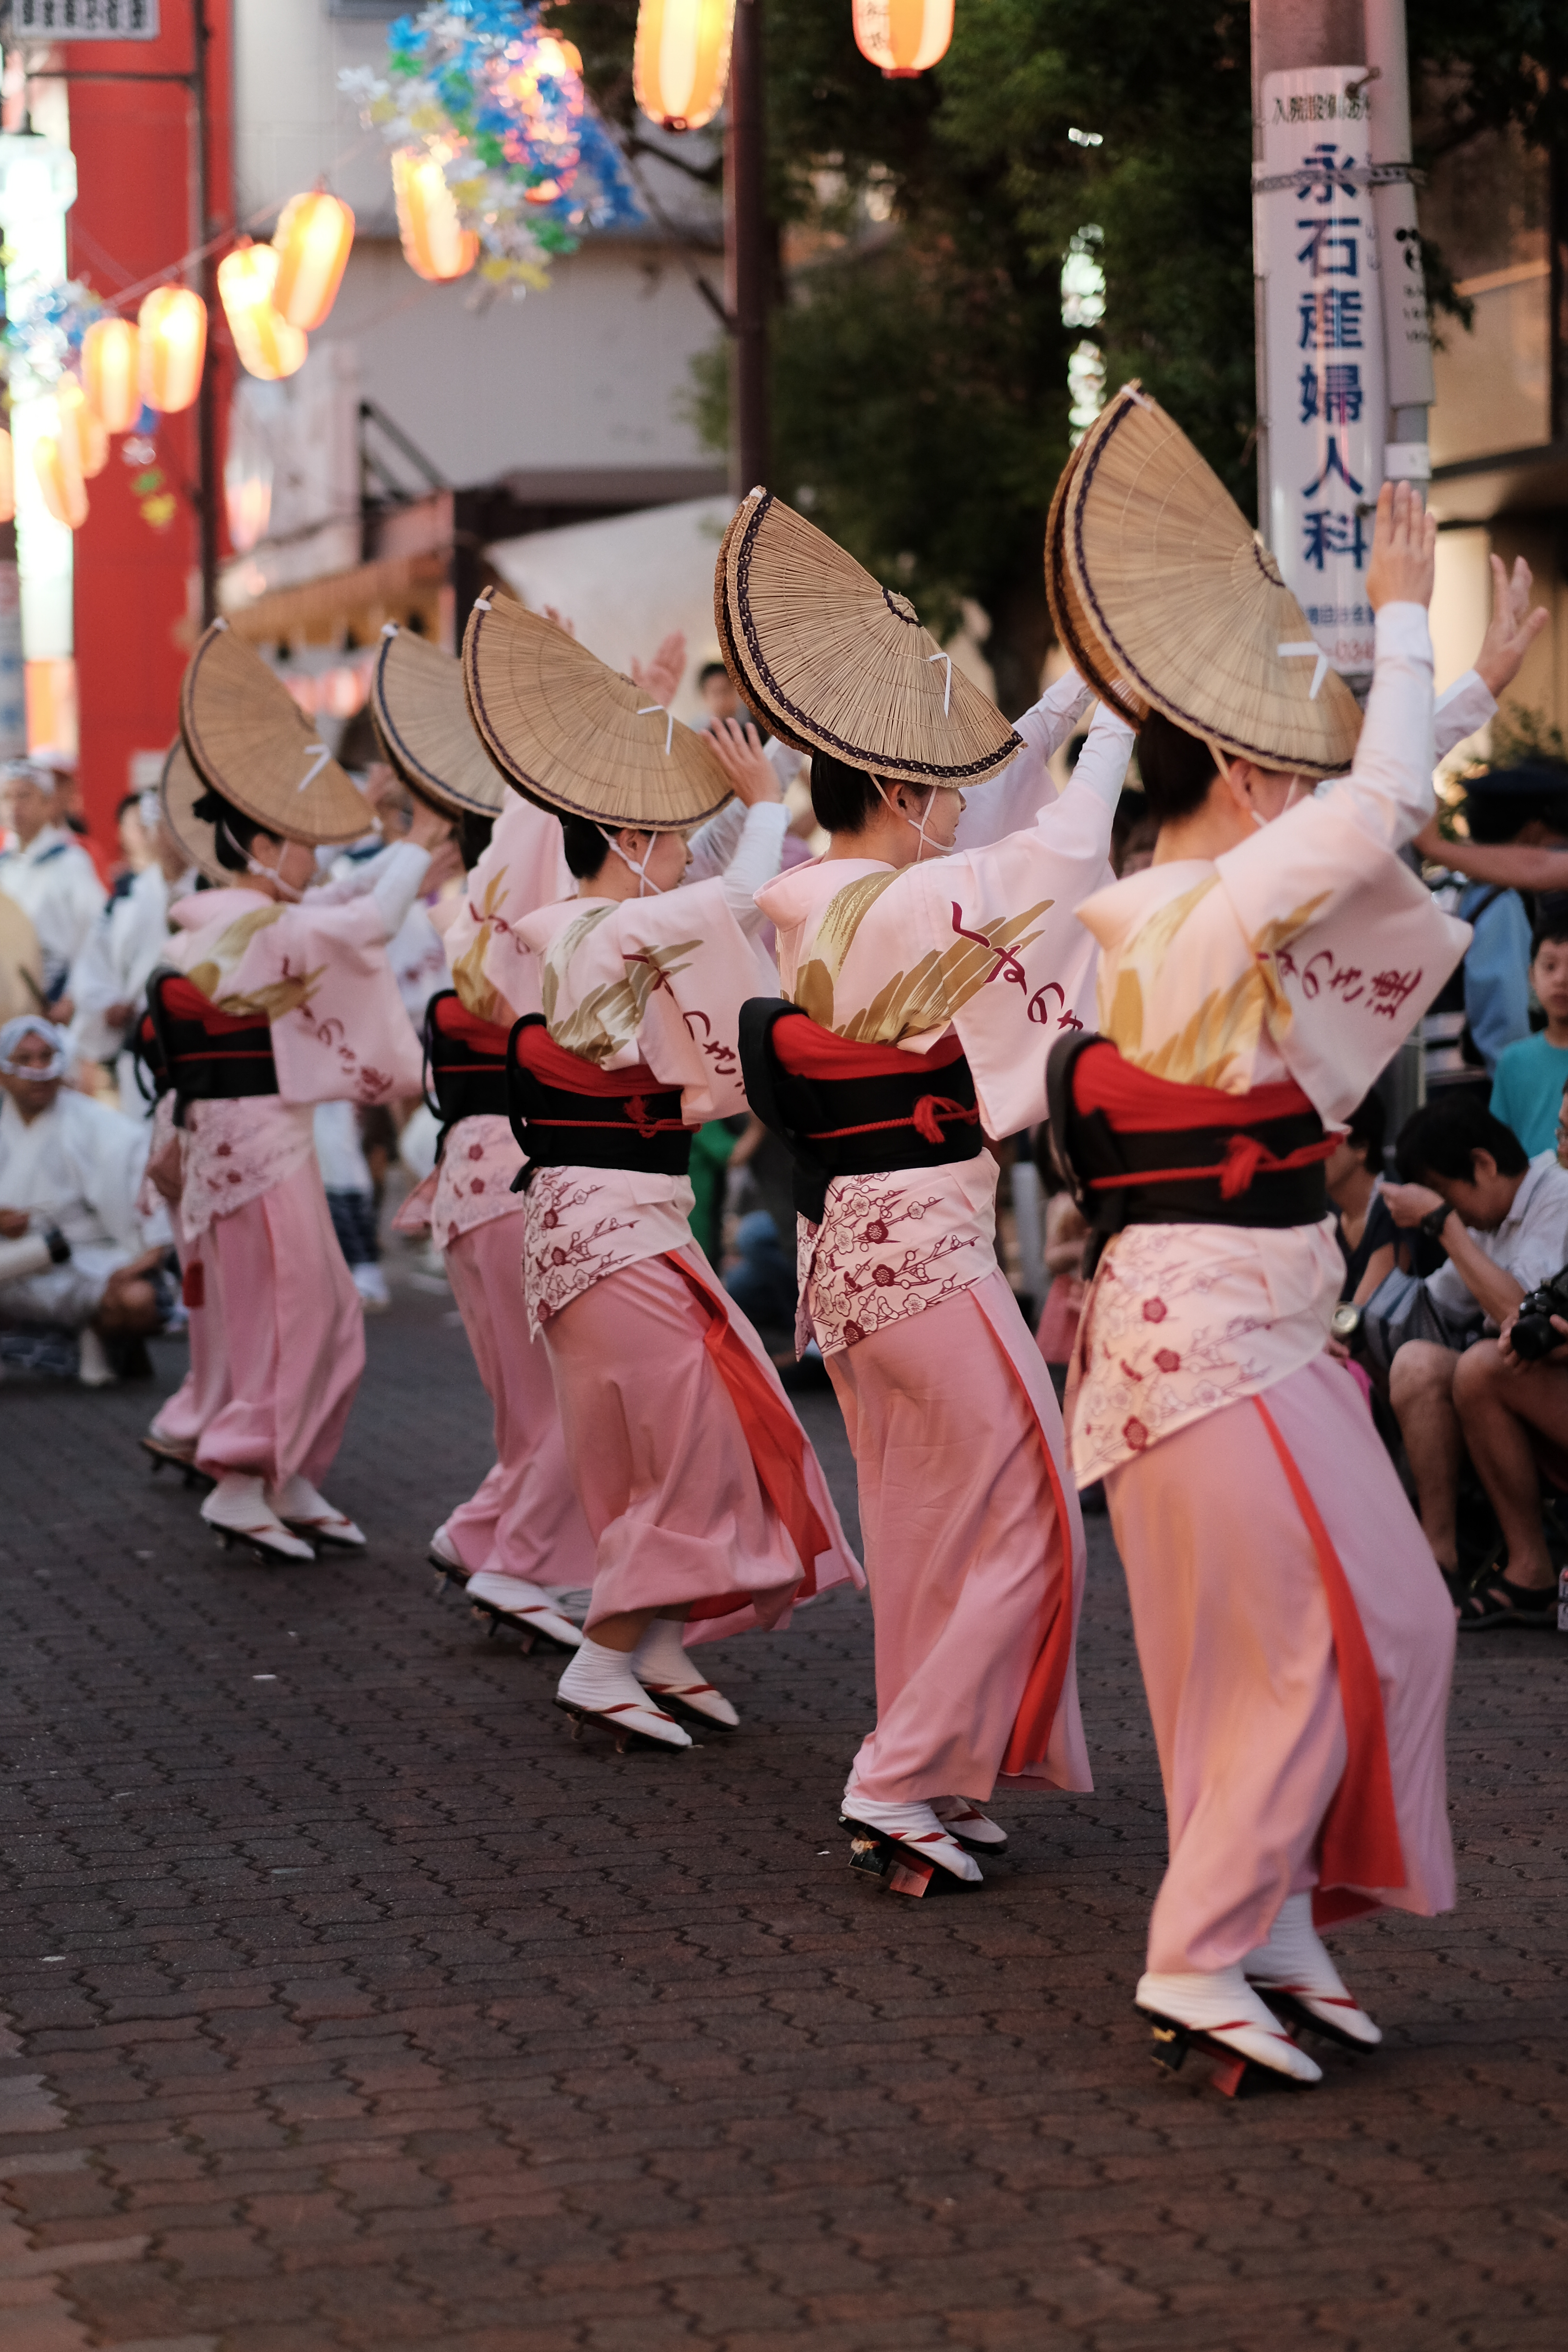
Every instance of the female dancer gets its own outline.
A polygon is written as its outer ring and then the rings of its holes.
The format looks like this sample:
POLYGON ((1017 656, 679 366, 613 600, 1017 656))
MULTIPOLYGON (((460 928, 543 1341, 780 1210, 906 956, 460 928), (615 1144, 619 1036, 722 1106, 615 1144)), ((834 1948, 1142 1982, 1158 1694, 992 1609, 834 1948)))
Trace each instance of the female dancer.
MULTIPOLYGON (((749 1098, 796 1156, 802 1341, 814 1335, 826 1359, 855 1453, 876 1626, 877 1721, 852 1765, 842 1807, 856 1864, 923 1894, 934 1865, 953 1881, 981 1880, 970 1846, 997 1851, 1005 1837, 980 1809, 999 1777, 1068 1790, 1091 1786, 1072 1664, 1084 1562, 1081 1520, 1066 1469, 1061 1420, 1043 1364, 994 1255, 995 1166, 981 1138, 1009 1135, 1043 1116, 1045 1049, 1088 985, 1091 950, 1071 910, 1105 877, 1110 824, 1132 738, 1122 722, 1100 713, 1069 786, 1032 824, 992 845, 949 855, 964 801, 957 788, 1005 768, 1020 740, 976 690, 953 675, 910 608, 779 501, 754 491, 732 523, 716 577, 727 646, 745 699, 812 748, 812 799, 830 849, 760 890, 758 903, 777 929, 785 1005, 750 1005, 742 1029, 749 1098), (817 646, 800 642, 798 615, 824 620, 817 646)), ((1063 740, 1086 698, 1075 678, 1026 720, 1036 763, 1063 740)))
POLYGON ((563 1675, 557 1701, 571 1713, 672 1748, 690 1741, 659 1698, 713 1723, 735 1724, 734 1707, 688 1663, 686 1644, 787 1620, 793 1605, 849 1577, 859 1580, 820 1470, 760 1342, 716 1283, 691 1239, 686 1160, 694 1127, 742 1107, 735 1034, 741 1002, 764 980, 753 891, 777 863, 784 823, 776 782, 754 739, 730 746, 727 762, 550 622, 502 599, 480 599, 465 635, 465 673, 474 720, 496 764, 522 793, 559 810, 576 895, 487 928, 461 916, 447 940, 456 971, 468 961, 510 1005, 537 998, 542 1013, 519 1022, 509 1048, 513 1127, 528 1161, 522 1282, 531 1325, 548 1350, 570 1467, 597 1554, 584 1640, 563 1675), (682 888, 686 826, 727 798, 731 782, 748 809, 726 871, 682 888))

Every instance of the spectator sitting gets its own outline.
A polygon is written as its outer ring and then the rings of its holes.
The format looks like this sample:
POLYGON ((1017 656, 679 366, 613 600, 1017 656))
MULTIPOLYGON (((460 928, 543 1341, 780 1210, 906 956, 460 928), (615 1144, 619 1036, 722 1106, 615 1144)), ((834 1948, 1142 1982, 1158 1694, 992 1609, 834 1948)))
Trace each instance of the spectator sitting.
POLYGON ((1371 1297, 1395 1265, 1399 1248, 1398 1231, 1382 1190, 1386 1111, 1381 1097, 1373 1091, 1352 1111, 1346 1133, 1340 1139, 1325 1170, 1328 1192, 1336 1222, 1336 1236, 1346 1265, 1341 1300, 1360 1305, 1371 1297))
MULTIPOLYGON (((1419 1228, 1442 1244, 1448 1262, 1426 1282, 1429 1297, 1451 1314, 1474 1306, 1496 1327, 1511 1321, 1523 1297, 1568 1264, 1568 1174, 1549 1152, 1531 1161, 1517 1138, 1465 1090, 1454 1088, 1433 1097, 1407 1121, 1398 1139, 1397 1159, 1404 1183, 1384 1186, 1384 1195, 1397 1227, 1419 1228)), ((1431 1341, 1412 1340, 1400 1347, 1393 1360, 1389 1388, 1415 1482, 1421 1523, 1440 1568, 1458 1601, 1456 1512, 1463 1443, 1454 1395, 1461 1352, 1431 1341)))
MULTIPOLYGON (((1495 1340, 1481 1341, 1460 1359, 1452 1395, 1462 1437, 1495 1511, 1506 1545, 1506 1568, 1486 1577, 1459 1601, 1459 1630, 1477 1632, 1504 1627, 1551 1630, 1556 1625, 1557 1579, 1543 1528, 1540 1479, 1543 1468, 1555 1488, 1568 1487, 1568 1344, 1560 1344, 1546 1360, 1528 1363, 1515 1355, 1510 1344, 1514 1318, 1510 1318, 1495 1340)), ((1552 1325, 1568 1343, 1568 1321, 1553 1316, 1552 1325)))
POLYGON ((1555 1149, 1557 1123, 1564 1088, 1568 1084, 1568 904, 1558 898, 1542 912, 1532 941, 1530 979, 1547 1018, 1545 1028, 1506 1047, 1499 1058, 1490 1101, 1491 1114, 1514 1130, 1531 1159, 1555 1149))
POLYGON ((36 1015, 22 1015, 0 1027, 0 1335, 12 1343, 25 1331, 28 1345, 6 1344, 5 1355, 68 1370, 72 1355, 84 1385, 100 1385, 113 1375, 105 1340, 137 1370, 138 1342, 163 1327, 173 1297, 162 1270, 163 1248, 147 1249, 135 1205, 150 1133, 117 1111, 64 1086, 68 1049, 66 1031, 36 1015), (37 1339, 50 1334, 66 1347, 38 1350, 37 1339))

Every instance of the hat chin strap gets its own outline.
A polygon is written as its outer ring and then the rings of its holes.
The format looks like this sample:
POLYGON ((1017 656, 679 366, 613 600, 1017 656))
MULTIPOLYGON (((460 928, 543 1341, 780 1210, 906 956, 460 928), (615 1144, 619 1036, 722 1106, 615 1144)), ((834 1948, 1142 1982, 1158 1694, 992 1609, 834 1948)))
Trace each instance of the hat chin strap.
POLYGON ((611 835, 601 827, 609 851, 617 856, 638 878, 638 894, 639 899, 647 891, 656 895, 667 895, 662 887, 653 883, 647 874, 647 869, 658 840, 658 833, 650 833, 648 846, 643 861, 639 864, 632 860, 611 835))
POLYGON ((220 819, 218 828, 233 850, 244 858, 247 871, 268 880, 281 897, 296 904, 301 903, 304 894, 285 881, 279 871, 268 868, 237 843, 224 821, 220 819))
POLYGON ((926 826, 936 804, 936 787, 931 788, 925 809, 918 822, 894 804, 884 788, 882 781, 872 773, 868 778, 886 808, 916 832, 921 845, 916 863, 928 849, 942 858, 952 855, 954 845, 944 845, 928 839, 926 826))

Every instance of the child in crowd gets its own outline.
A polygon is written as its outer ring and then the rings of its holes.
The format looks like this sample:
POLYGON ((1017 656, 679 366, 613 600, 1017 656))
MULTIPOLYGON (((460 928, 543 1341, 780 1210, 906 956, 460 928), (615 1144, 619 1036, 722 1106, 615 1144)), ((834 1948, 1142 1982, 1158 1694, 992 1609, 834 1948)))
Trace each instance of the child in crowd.
POLYGON ((1555 1150, 1558 1115, 1568 1076, 1568 898, 1545 902, 1532 939, 1530 981, 1547 1018, 1544 1029, 1508 1045, 1499 1056, 1490 1099, 1491 1115, 1515 1132, 1530 1158, 1555 1150))

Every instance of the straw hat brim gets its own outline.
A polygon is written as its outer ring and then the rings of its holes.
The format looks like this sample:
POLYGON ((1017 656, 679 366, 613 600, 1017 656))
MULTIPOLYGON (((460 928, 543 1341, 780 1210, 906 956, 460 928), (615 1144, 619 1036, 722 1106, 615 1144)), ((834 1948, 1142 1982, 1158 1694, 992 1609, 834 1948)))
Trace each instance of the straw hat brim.
POLYGON ((1087 435, 1067 472, 1047 538, 1047 583, 1054 621, 1069 650, 1076 642, 1098 691, 1125 680, 1121 702, 1135 695, 1185 730, 1235 755, 1277 769, 1327 777, 1350 769, 1362 718, 1349 687, 1310 651, 1281 655, 1281 646, 1313 647, 1312 631, 1274 561, 1215 475, 1174 422, 1133 385, 1123 387, 1087 435))
POLYGON ((558 625, 506 595, 479 599, 465 630, 461 667, 473 724, 487 752, 506 782, 542 807, 608 825, 654 831, 682 831, 710 817, 731 797, 731 786, 710 742, 672 718, 631 680, 611 669, 558 625))
POLYGON ((215 825, 194 814, 194 803, 206 793, 208 785, 191 761, 183 740, 178 739, 165 758, 159 786, 160 804, 164 824, 189 862, 210 881, 222 887, 232 887, 239 878, 225 867, 216 855, 215 825))
POLYGON ((742 503, 725 534, 715 572, 715 605, 721 647, 738 691, 783 739, 802 750, 824 751, 880 777, 956 789, 981 782, 1007 764, 1022 740, 988 699, 952 662, 900 593, 885 589, 837 542, 769 492, 754 488, 742 503))
POLYGON ((221 619, 211 625, 196 646, 181 683, 180 727, 189 757, 207 784, 258 825, 274 835, 313 845, 351 841, 369 831, 373 814, 351 778, 326 751, 305 716, 261 656, 221 619))
POLYGON ((476 732, 469 713, 460 662, 422 636, 391 623, 385 625, 372 672, 369 698, 373 722, 388 761, 410 790, 446 814, 497 816, 504 803, 506 784, 476 732))
POLYGON ((1046 567, 1047 599, 1057 636, 1082 678, 1108 706, 1118 712, 1135 729, 1141 727, 1149 711, 1149 702, 1132 693, 1123 679, 1110 676, 1109 662, 1075 592, 1067 562, 1064 537, 1067 495, 1083 452, 1081 442, 1064 468, 1049 508, 1046 536, 1046 567))

